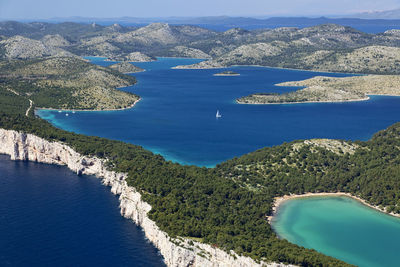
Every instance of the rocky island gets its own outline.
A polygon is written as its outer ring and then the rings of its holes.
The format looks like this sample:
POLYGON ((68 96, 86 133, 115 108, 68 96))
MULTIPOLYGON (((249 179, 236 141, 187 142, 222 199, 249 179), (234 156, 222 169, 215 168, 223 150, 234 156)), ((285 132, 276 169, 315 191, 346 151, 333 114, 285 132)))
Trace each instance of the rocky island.
POLYGON ((224 72, 213 74, 213 76, 240 76, 240 74, 236 72, 232 71, 224 71, 224 72))
POLYGON ((359 76, 339 78, 317 76, 313 78, 302 81, 292 82, 288 82, 277 84, 279 86, 287 86, 306 87, 297 91, 281 94, 276 94, 266 93, 268 94, 258 93, 236 99, 238 104, 274 104, 297 103, 322 102, 360 101, 369 99, 368 95, 381 95, 400 96, 400 76, 394 75, 367 75, 365 76, 359 76))

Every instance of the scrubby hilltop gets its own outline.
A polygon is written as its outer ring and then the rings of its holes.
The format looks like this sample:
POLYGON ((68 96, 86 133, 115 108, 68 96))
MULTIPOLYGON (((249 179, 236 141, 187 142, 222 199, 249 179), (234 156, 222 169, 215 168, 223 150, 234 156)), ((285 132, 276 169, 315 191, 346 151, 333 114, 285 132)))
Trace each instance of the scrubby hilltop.
POLYGON ((49 108, 78 109, 112 109, 125 108, 134 104, 139 98, 138 96, 117 90, 115 88, 134 84, 136 81, 134 77, 121 74, 120 72, 91 64, 79 58, 67 57, 53 57, 51 58, 29 60, 12 60, 0 62, 0 70, 1 76, 0 87, 4 90, 23 96, 32 100, 36 107, 49 108))

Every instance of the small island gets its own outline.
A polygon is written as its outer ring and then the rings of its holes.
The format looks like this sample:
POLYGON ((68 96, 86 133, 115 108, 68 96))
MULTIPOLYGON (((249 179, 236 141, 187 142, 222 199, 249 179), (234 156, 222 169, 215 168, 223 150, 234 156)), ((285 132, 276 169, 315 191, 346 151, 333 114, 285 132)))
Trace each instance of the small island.
POLYGON ((240 74, 233 71, 224 71, 224 72, 213 74, 213 76, 240 76, 240 74))

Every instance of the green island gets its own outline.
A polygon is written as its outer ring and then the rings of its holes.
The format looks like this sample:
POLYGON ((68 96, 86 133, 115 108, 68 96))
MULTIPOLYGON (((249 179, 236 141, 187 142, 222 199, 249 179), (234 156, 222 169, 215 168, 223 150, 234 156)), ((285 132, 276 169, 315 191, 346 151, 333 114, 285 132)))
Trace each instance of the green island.
MULTIPOLYGON (((172 237, 184 237, 216 246, 227 251, 233 250, 237 253, 258 260, 296 264, 304 266, 347 266, 346 263, 312 250, 303 248, 278 238, 268 222, 268 216, 272 215, 275 197, 291 194, 302 194, 312 192, 345 192, 361 198, 373 205, 379 206, 389 212, 400 213, 400 194, 398 182, 400 155, 400 124, 396 124, 378 133, 368 142, 352 142, 325 140, 303 141, 295 141, 278 146, 261 149, 252 153, 222 163, 211 169, 192 166, 184 166, 167 161, 161 157, 134 145, 102 138, 86 136, 57 129, 47 122, 35 116, 32 108, 26 117, 25 111, 30 107, 29 96, 25 94, 16 94, 7 88, 13 78, 4 76, 0 88, 0 128, 30 133, 48 140, 61 141, 82 154, 108 159, 109 169, 129 174, 127 182, 142 194, 142 198, 152 206, 149 216, 164 231, 172 237)), ((46 107, 49 100, 40 96, 40 90, 64 90, 48 86, 38 87, 34 107, 46 107)), ((70 101, 61 95, 54 95, 53 108, 65 108, 70 101)), ((25 69, 31 62, 19 62, 18 69, 25 69)), ((52 78, 58 82, 58 74, 53 74, 52 78)), ((87 96, 80 96, 80 100, 84 102, 87 96)))

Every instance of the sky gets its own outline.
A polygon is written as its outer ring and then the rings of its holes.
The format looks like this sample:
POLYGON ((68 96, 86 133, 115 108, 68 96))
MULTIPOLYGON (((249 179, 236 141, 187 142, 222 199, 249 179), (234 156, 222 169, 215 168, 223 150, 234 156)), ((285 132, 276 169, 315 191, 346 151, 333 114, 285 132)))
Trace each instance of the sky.
POLYGON ((75 16, 105 18, 111 18, 127 16, 132 17, 161 17, 182 16, 186 17, 195 16, 218 16, 223 15, 234 16, 313 16, 350 14, 368 11, 379 11, 400 8, 400 0, 0 0, 0 19, 45 19, 57 17, 70 17, 75 16))

